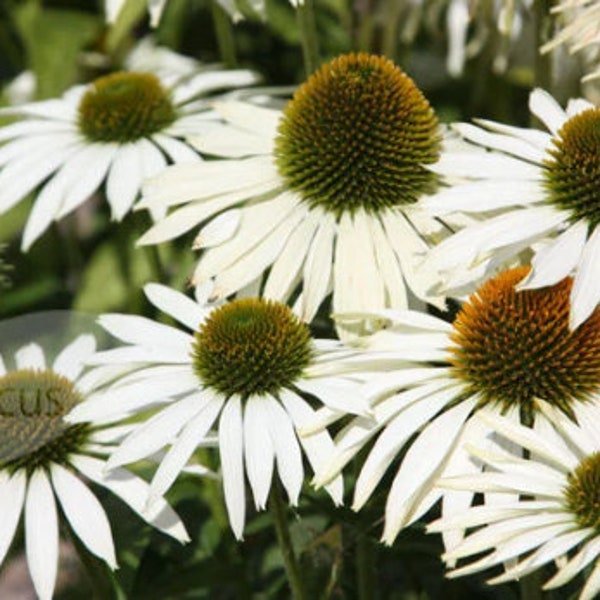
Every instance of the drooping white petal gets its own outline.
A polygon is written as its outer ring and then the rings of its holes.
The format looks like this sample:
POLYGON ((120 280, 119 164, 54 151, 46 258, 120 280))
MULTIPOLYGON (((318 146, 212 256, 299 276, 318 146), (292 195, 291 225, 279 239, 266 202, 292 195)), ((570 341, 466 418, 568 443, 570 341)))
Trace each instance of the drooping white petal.
POLYGON ((600 538, 594 537, 579 550, 565 565, 560 568, 556 574, 543 585, 542 589, 546 590, 562 586, 586 568, 589 564, 600 556, 600 538))
POLYGON ((38 469, 30 476, 25 503, 25 543, 28 567, 37 593, 41 600, 51 600, 54 592, 58 563, 59 539, 57 510, 51 486, 46 474, 43 470, 38 469))
POLYGON ((303 481, 303 469, 301 452, 290 417, 279 402, 273 398, 267 398, 266 412, 267 420, 267 426, 274 450, 278 473, 288 496, 291 505, 297 505, 303 481))
POLYGON ((400 263, 397 258, 392 245, 385 232, 379 219, 370 217, 368 221, 371 238, 372 237, 377 267, 381 275, 386 294, 386 304, 394 309, 406 309, 408 306, 408 298, 407 291, 400 263))
POLYGON ((580 221, 567 229, 554 240, 536 252, 531 263, 532 268, 529 274, 516 286, 516 290, 535 289, 556 284, 571 273, 579 262, 585 243, 587 235, 587 226, 584 222, 580 221))
POLYGON ((310 246, 304 265, 303 274, 303 283, 301 317, 304 321, 309 322, 314 318, 320 305, 329 291, 331 284, 331 276, 333 268, 333 252, 336 229, 334 218, 326 212, 321 218, 319 227, 310 246))
POLYGON ((151 455, 173 441, 183 427, 196 415, 204 409, 213 396, 211 392, 205 391, 191 394, 169 406, 152 417, 142 425, 137 426, 133 433, 126 438, 112 455, 107 463, 107 469, 109 469, 136 461, 151 455))
POLYGON ((410 290, 420 299, 435 305, 440 309, 445 309, 444 298, 433 296, 430 291, 434 284, 438 282, 439 278, 435 272, 422 267, 422 261, 429 247, 415 230, 405 215, 400 211, 387 211, 382 217, 387 237, 399 261, 403 275, 410 290))
POLYGON ((183 429, 161 462, 152 480, 149 504, 151 504, 168 490, 197 447, 211 427, 217 418, 223 404, 223 399, 217 397, 208 402, 204 408, 197 413, 183 429))
POLYGON ((284 301, 288 298, 298 277, 310 248, 313 237, 319 226, 319 213, 311 210, 290 235, 271 269, 262 295, 267 298, 284 301))
POLYGON ((580 600, 592 600, 597 597, 597 596, 600 591, 600 561, 597 561, 591 573, 588 575, 582 590, 579 597, 580 600))
POLYGON ((2 564, 10 547, 18 525, 22 511, 24 503, 26 487, 26 476, 24 470, 19 470, 11 476, 4 470, 0 472, 0 565, 2 564))
POLYGON ((575 329, 587 319, 597 307, 600 300, 600 227, 596 225, 583 250, 570 297, 571 305, 569 324, 571 330, 575 329))
POLYGON ((64 194, 57 218, 62 218, 87 200, 101 185, 117 150, 117 145, 112 143, 105 144, 91 144, 86 146, 74 157, 67 162, 60 171, 63 177, 64 194))
POLYGON ((557 465, 560 469, 571 468, 573 458, 572 454, 566 455, 560 453, 560 448, 552 444, 550 440, 541 437, 534 431, 515 422, 508 418, 497 415, 492 416, 486 412, 481 411, 477 413, 476 417, 484 420, 489 426, 509 439, 541 457, 552 465, 557 465))
POLYGON ((408 405, 405 409, 399 412, 392 421, 388 424, 375 443, 363 465, 355 486, 354 498, 352 508, 357 511, 361 509, 369 498, 386 471, 408 439, 439 412, 443 405, 435 393, 428 397, 408 405))
MULTIPOLYGON (((343 214, 339 222, 337 239, 335 251, 333 275, 334 279, 333 311, 337 313, 348 312, 354 312, 358 313, 366 309, 376 309, 385 307, 385 289, 376 263, 375 254, 367 223, 368 217, 361 211, 352 218, 348 213, 343 214)), ((343 323, 337 322, 337 330, 342 339, 352 335, 352 328, 343 323)))
POLYGON ((228 399, 222 411, 219 423, 219 444, 225 499, 230 525, 237 539, 242 539, 245 520, 245 487, 243 457, 243 449, 244 445, 241 400, 237 395, 228 399))
POLYGON ((120 221, 131 208, 141 188, 142 176, 142 165, 139 142, 121 144, 115 156, 108 174, 106 185, 106 196, 112 210, 112 216, 114 220, 120 221))
POLYGON ((402 527, 408 524, 407 519, 414 522, 420 515, 411 510, 413 504, 434 485, 435 474, 439 471, 459 434, 474 405, 474 400, 470 398, 449 409, 429 424, 410 447, 392 484, 386 503, 386 520, 382 538, 385 543, 391 544, 402 527))
POLYGON ((244 407, 243 424, 244 454, 246 470, 253 496, 256 509, 261 510, 265 508, 270 488, 274 466, 275 453, 272 439, 269 433, 268 420, 267 397, 252 396, 247 399, 244 407))
POLYGON ((200 162, 201 158, 188 144, 159 132, 152 135, 152 140, 166 153, 173 163, 191 163, 200 162))
POLYGON ((432 268, 444 271, 459 267, 471 266, 480 257, 493 250, 528 240, 533 241, 554 230, 564 222, 565 215, 549 206, 541 206, 533 208, 508 212, 492 218, 462 230, 440 243, 431 250, 422 269, 432 268))
MULTIPOLYGON (((299 438, 300 442, 315 473, 319 472, 324 469, 325 463, 334 452, 334 444, 327 431, 323 431, 299 438)), ((291 417, 296 428, 314 418, 315 412, 305 400, 290 390, 284 388, 280 393, 281 400, 286 410, 291 417)), ((340 505, 343 500, 343 477, 339 475, 324 487, 332 498, 336 505, 340 505)))
MULTIPOLYGON (((225 298, 241 288, 254 282, 276 259, 279 255, 288 238, 304 217, 306 210, 302 207, 298 207, 274 229, 255 246, 247 250, 244 255, 233 264, 216 274, 213 298, 218 299, 225 298)), ((201 260, 195 274, 201 269, 202 261, 201 260)), ((238 232, 238 236, 243 235, 238 232)))
POLYGON ((244 208, 240 223, 235 236, 227 242, 215 248, 211 248, 204 254, 194 272, 193 281, 200 282, 221 273, 224 269, 245 258, 252 249, 258 246, 283 224, 288 223, 293 213, 297 223, 303 214, 295 210, 299 199, 292 193, 283 193, 271 199, 244 208))
POLYGON ((52 138, 52 147, 39 147, 25 159, 19 159, 7 164, 0 173, 0 213, 4 213, 17 203, 26 195, 33 190, 76 152, 80 147, 70 134, 66 140, 52 138))
POLYGON ((105 561, 111 569, 117 568, 114 545, 109 521, 99 501, 81 481, 67 470, 55 463, 51 468, 52 483, 64 513, 75 533, 91 553, 105 561))
POLYGON ((91 480, 109 490, 119 497, 127 504, 143 519, 161 531, 181 542, 188 542, 189 538, 183 524, 175 512, 165 500, 157 499, 151 506, 147 506, 149 491, 149 486, 146 482, 124 469, 117 468, 107 474, 105 470, 105 461, 87 456, 75 455, 70 458, 73 466, 91 480))
POLYGON ((113 416, 124 416, 144 408, 149 408, 156 404, 161 404, 169 402, 178 395, 198 389, 198 382, 194 375, 188 367, 181 368, 172 368, 158 377, 125 385, 117 385, 90 395, 84 402, 75 406, 68 416, 68 422, 74 422, 93 421, 113 416))
POLYGON ((333 377, 324 377, 316 379, 301 379, 296 382, 297 387, 306 392, 317 397, 324 404, 329 407, 346 413, 360 415, 365 415, 370 413, 370 406, 354 383, 333 377))
POLYGON ((241 208, 234 208, 223 212, 214 218, 199 231, 192 245, 193 250, 207 248, 219 245, 231 239, 236 232, 239 226, 242 214, 241 208))

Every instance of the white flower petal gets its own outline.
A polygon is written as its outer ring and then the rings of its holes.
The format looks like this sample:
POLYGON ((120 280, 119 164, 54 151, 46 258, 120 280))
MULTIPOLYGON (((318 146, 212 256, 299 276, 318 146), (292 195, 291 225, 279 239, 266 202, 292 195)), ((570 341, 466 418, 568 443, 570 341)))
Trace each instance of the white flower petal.
POLYGON ((299 200, 294 194, 284 193, 270 200, 257 203, 243 209, 241 220, 235 236, 227 242, 215 248, 211 248, 203 255, 194 272, 193 279, 195 283, 200 282, 219 274, 225 269, 240 260, 246 258, 249 252, 258 246, 282 225, 285 227, 295 213, 296 223, 301 219, 302 212, 295 210, 299 200))
POLYGON ((183 427, 196 415, 203 410, 211 399, 213 393, 204 391, 190 395, 170 405, 152 417, 142 425, 137 426, 133 433, 126 438, 112 455, 107 463, 107 470, 126 464, 131 463, 151 455, 173 441, 183 427))
POLYGON ((345 381, 339 378, 329 377, 323 377, 316 379, 301 379, 296 382, 296 386, 301 390, 316 397, 325 405, 341 412, 359 415, 366 415, 370 413, 370 407, 366 399, 362 396, 361 392, 353 382, 345 381))
POLYGON ((174 327, 158 323, 150 319, 136 315, 104 314, 99 317, 99 324, 115 337, 126 343, 170 348, 180 351, 189 351, 192 339, 190 335, 174 327))
POLYGON ((386 503, 386 519, 382 540, 388 544, 392 544, 400 530, 421 515, 411 510, 412 506, 422 495, 430 490, 434 483, 432 479, 446 459, 474 405, 473 398, 462 401, 454 407, 449 409, 429 424, 410 447, 392 484, 386 503))
POLYGON ((206 317, 207 311, 194 301, 187 296, 167 286, 154 283, 144 285, 144 293, 151 303, 156 307, 190 329, 195 332, 206 317))
POLYGON ((152 139, 168 156, 173 163, 195 163, 201 161, 201 157, 187 144, 179 140, 159 132, 152 135, 152 139))
POLYGON ((142 166, 140 144, 136 142, 121 145, 115 156, 108 174, 106 185, 106 196, 112 210, 112 216, 114 220, 120 221, 131 208, 141 188, 142 176, 142 166))
MULTIPOLYGON (((325 463, 334 451, 334 444, 327 431, 323 431, 299 438, 301 445, 315 473, 324 469, 325 463)), ((280 393, 281 400, 286 410, 292 419, 296 428, 314 418, 315 412, 309 404, 291 390, 283 389, 280 393)), ((332 498, 336 505, 342 504, 343 498, 343 477, 339 475, 324 487, 332 498)))
POLYGON ((205 154, 230 158, 241 158, 258 155, 267 155, 271 153, 273 146, 273 140, 263 135, 257 135, 251 132, 245 131, 237 127, 225 125, 221 125, 203 135, 189 137, 189 143, 201 152, 205 154))
POLYGON ((228 399, 222 411, 219 423, 219 446, 223 478, 225 501, 231 527, 237 539, 242 539, 245 520, 245 487, 243 457, 243 449, 244 445, 241 401, 239 397, 235 396, 228 399))
POLYGON ((215 104, 216 110, 230 123, 254 133, 258 136, 268 139, 272 139, 275 137, 281 116, 281 111, 263 107, 259 107, 250 103, 233 101, 221 102, 215 104))
POLYGON ((588 575, 583 588, 579 597, 579 600, 592 600, 597 597, 597 595, 600 591, 600 561, 597 561, 591 573, 588 575))
POLYGON ((270 488, 274 466, 275 453, 272 439, 269 433, 267 398, 255 396, 251 396, 246 401, 244 409, 243 425, 244 453, 246 471, 254 499, 256 509, 261 511, 265 508, 270 488))
POLYGON ((39 469, 30 476, 25 503, 25 542, 28 567, 37 593, 41 600, 51 600, 54 592, 58 563, 58 550, 59 539, 57 510, 51 486, 44 471, 39 469))
POLYGON ((95 352, 96 346, 96 341, 94 336, 90 334, 82 334, 63 349, 55 359, 53 365, 53 370, 57 373, 73 381, 77 380, 83 370, 85 361, 95 352))
POLYGON ((91 480, 109 490, 119 497, 127 504, 144 520, 166 534, 181 542, 188 542, 189 538, 182 522, 167 502, 162 499, 156 500, 151 507, 146 506, 149 493, 149 486, 146 482, 124 469, 115 469, 106 474, 105 469, 105 461, 86 456, 75 455, 70 458, 73 466, 91 480))
POLYGON ((331 286, 333 265, 333 252, 336 229, 334 218, 327 213, 322 216, 321 221, 305 260, 303 272, 303 287, 301 305, 301 318, 307 322, 312 321, 331 286))
POLYGON ((190 421, 181 432, 161 462, 152 480, 150 491, 149 506, 168 490, 187 462, 198 445, 202 442, 205 435, 210 429, 217 418, 223 404, 223 398, 212 398, 190 421))
POLYGON ((250 284, 260 277, 279 255, 288 238, 304 217, 305 211, 304 207, 299 207, 284 220, 272 231, 267 235, 254 247, 248 250, 237 262, 222 270, 216 275, 212 298, 217 299, 225 298, 233 293, 250 284))
POLYGON ((239 208, 236 208, 225 211, 217 216, 201 229, 194 240, 192 247, 194 249, 206 248, 210 247, 217 246, 231 239, 238 229, 240 223, 242 212, 239 208))
POLYGON ((471 179, 479 179, 483 173, 486 179, 496 178, 502 180, 538 181, 542 178, 541 169, 537 166, 506 155, 483 152, 448 152, 441 155, 437 162, 432 165, 428 165, 428 169, 440 175, 471 179))
POLYGON ((538 182, 522 180, 506 181, 492 180, 471 181, 443 188, 431 196, 423 198, 419 203, 422 208, 433 215, 444 216, 457 211, 463 211, 469 213, 480 213, 515 206, 534 204, 544 198, 545 193, 538 182))
POLYGON ((58 464, 54 464, 51 468, 52 484, 65 515, 75 533, 91 553, 105 561, 111 569, 117 568, 114 545, 109 521, 99 501, 80 480, 58 464))
MULTIPOLYGON (((363 212, 359 212, 352 217, 345 212, 339 221, 334 261, 333 277, 334 284, 333 309, 335 313, 348 312, 358 313, 367 309, 385 308, 385 288, 378 269, 371 237, 368 226, 368 216, 363 212)), ((351 337, 357 333, 354 327, 349 323, 336 322, 336 326, 340 339, 351 337)))
POLYGON ((15 358, 17 369, 27 369, 42 370, 46 369, 46 363, 44 353, 41 347, 35 343, 31 343, 22 347, 15 353, 15 358))
POLYGON ((26 195, 33 190, 65 162, 80 147, 70 134, 66 140, 56 139, 56 135, 52 137, 52 147, 42 146, 31 152, 26 158, 17 160, 5 166, 0 173, 0 213, 4 213, 17 203, 26 195))
POLYGON ((453 126, 463 137, 472 142, 495 150, 502 151, 527 161, 531 161, 540 165, 546 156, 545 149, 534 146, 517 138, 514 138, 506 135, 491 133, 483 129, 467 123, 458 123, 453 126))
POLYGON ((570 274, 580 260, 587 236, 587 225, 581 221, 569 227, 553 241, 535 253, 531 263, 532 268, 529 274, 516 286, 516 290, 535 289, 555 284, 570 274))
POLYGON ((80 152, 63 166, 60 173, 63 178, 64 197, 56 218, 62 218, 87 200, 101 185, 109 168, 118 147, 115 143, 105 144, 92 144, 83 147, 80 152))
POLYGON ((254 157, 240 160, 219 160, 190 163, 179 163, 169 167, 156 177, 147 181, 144 185, 145 202, 150 204, 154 201, 165 202, 169 205, 176 203, 180 204, 192 200, 206 199, 214 196, 237 192, 263 184, 269 183, 271 189, 276 189, 280 180, 275 167, 270 157, 254 157))
POLYGON ((283 301, 287 299, 292 291, 310 248, 314 236, 319 226, 320 214, 312 209, 288 237, 284 246, 273 264, 266 282, 262 295, 267 298, 283 301))
POLYGON ((302 462, 302 455, 290 416, 278 401, 273 398, 267 398, 267 427, 273 444, 279 476, 287 493, 290 504, 296 507, 303 482, 304 474, 302 462))
POLYGON ((588 240, 583 250, 580 262, 571 293, 570 329, 574 330, 584 322, 596 309, 600 300, 600 227, 596 226, 588 240))
POLYGON ((557 135, 558 131, 567 119, 566 114, 551 94, 539 88, 535 88, 531 93, 529 99, 529 107, 532 113, 543 122, 553 135, 557 135))
POLYGON ((26 476, 24 470, 19 470, 11 476, 4 470, 0 472, 0 565, 2 564, 9 550, 19 522, 24 503, 26 487, 26 476))

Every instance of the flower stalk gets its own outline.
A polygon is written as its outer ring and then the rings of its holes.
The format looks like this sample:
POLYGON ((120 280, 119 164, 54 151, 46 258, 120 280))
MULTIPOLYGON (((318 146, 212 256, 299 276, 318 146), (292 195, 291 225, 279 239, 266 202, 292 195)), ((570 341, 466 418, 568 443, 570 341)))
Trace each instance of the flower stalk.
POLYGON ((293 600, 308 600, 298 561, 293 546, 286 516, 286 508, 281 495, 280 483, 275 481, 271 487, 269 502, 269 507, 274 523, 278 542, 282 555, 286 572, 290 586, 293 600))

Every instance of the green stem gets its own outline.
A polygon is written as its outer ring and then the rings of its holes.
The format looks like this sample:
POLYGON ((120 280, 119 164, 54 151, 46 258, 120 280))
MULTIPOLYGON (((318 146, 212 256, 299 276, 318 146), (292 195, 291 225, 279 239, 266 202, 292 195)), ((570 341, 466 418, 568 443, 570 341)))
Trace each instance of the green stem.
POLYGON ((269 502, 269 509, 273 518, 278 542, 283 558, 286 572, 294 600, 307 600, 308 596, 306 594, 298 562, 292 545, 290 533, 286 516, 286 506, 282 498, 279 481, 274 481, 271 487, 269 502))
POLYGON ((542 585, 542 570, 538 570, 522 578, 519 581, 519 591, 521 600, 542 600, 543 596, 542 585))
POLYGON ((114 575, 105 562, 92 555, 83 544, 69 526, 67 526, 68 533, 82 565, 87 573, 91 586, 93 600, 120 600, 125 598, 123 593, 118 584, 114 575))
POLYGON ((304 63, 307 78, 316 70, 319 65, 319 54, 316 27, 314 4, 314 0, 304 0, 304 3, 298 6, 297 11, 297 19, 302 46, 304 63))
POLYGON ((383 54, 393 61, 397 62, 397 52, 399 40, 399 21, 402 7, 402 3, 397 0, 388 0, 385 9, 386 19, 383 32, 383 37, 382 46, 383 54))
POLYGON ((148 246, 144 246, 144 251, 153 277, 153 281, 159 283, 166 283, 166 276, 157 246, 153 245, 148 246))
POLYGON ((356 563, 357 573, 358 595, 359 600, 371 600, 375 598, 376 577, 375 576, 376 552, 376 546, 364 531, 359 531, 356 541, 356 563))
POLYGON ((211 5, 213 21, 219 52, 221 62, 226 66, 231 68, 237 65, 236 53, 234 39, 233 29, 230 18, 224 9, 219 6, 216 0, 212 0, 211 5))

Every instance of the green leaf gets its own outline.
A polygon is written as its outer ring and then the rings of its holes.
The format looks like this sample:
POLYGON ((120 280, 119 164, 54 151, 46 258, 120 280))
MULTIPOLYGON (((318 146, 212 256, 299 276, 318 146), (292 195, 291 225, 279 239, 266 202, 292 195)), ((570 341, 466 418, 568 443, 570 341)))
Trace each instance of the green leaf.
POLYGON ((78 80, 78 58, 82 49, 93 41, 101 30, 102 20, 97 16, 79 11, 43 8, 37 0, 30 0, 17 5, 14 16, 17 28, 22 38, 28 57, 28 61, 37 78, 37 94, 40 99, 56 96, 78 80))

